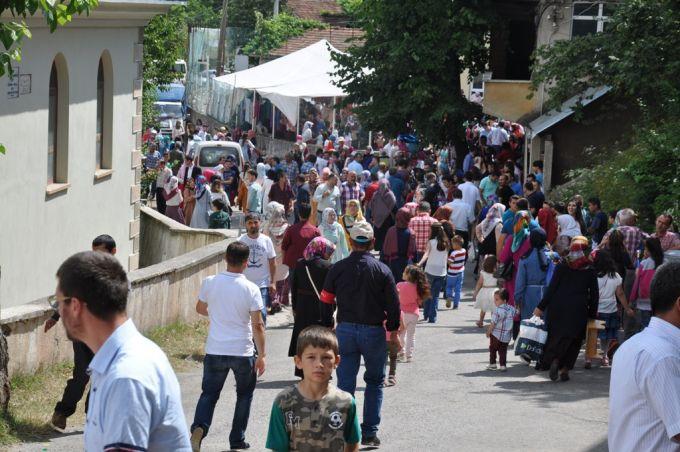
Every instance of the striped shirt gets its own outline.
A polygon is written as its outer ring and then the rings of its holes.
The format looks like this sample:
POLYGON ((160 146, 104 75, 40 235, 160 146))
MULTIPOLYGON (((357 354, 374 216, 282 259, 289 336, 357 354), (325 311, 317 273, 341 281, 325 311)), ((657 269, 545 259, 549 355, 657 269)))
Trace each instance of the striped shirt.
POLYGON ((657 317, 652 317, 648 327, 628 340, 617 350, 611 373, 609 409, 609 425, 608 438, 609 450, 620 452, 680 452, 680 444, 670 439, 680 434, 680 363, 680 328, 657 317))
POLYGON ((466 256, 466 250, 462 248, 460 249, 451 251, 448 258, 448 275, 457 275, 463 273, 465 264, 466 256))

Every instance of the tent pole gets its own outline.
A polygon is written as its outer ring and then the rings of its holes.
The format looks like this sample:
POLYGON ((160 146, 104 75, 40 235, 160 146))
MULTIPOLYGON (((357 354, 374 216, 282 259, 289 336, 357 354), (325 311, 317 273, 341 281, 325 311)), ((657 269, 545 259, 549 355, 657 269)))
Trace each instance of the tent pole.
POLYGON ((253 96, 251 112, 251 128, 252 130, 256 130, 255 123, 255 109, 256 95, 256 91, 253 91, 253 96))
POLYGON ((297 139, 297 135, 301 134, 300 133, 299 122, 299 109, 300 105, 299 104, 300 100, 299 96, 297 99, 296 118, 296 141, 297 139))
POLYGON ((273 103, 273 102, 271 103, 272 107, 272 139, 276 138, 275 137, 275 107, 273 103))

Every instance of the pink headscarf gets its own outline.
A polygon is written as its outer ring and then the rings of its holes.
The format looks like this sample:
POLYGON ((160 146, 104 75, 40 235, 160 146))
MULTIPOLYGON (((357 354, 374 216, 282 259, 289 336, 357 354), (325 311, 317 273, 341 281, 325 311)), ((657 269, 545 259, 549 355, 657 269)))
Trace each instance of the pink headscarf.
POLYGON ((331 256, 335 250, 335 245, 324 237, 315 237, 307 246, 303 252, 303 258, 308 261, 316 259, 321 259, 328 260, 331 256))

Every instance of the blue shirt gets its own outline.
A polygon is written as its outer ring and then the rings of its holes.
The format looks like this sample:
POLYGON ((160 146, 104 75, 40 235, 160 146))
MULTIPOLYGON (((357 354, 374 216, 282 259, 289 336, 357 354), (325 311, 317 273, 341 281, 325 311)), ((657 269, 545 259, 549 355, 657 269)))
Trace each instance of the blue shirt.
POLYGON ((116 329, 94 356, 88 369, 91 377, 91 390, 84 436, 86 451, 101 451, 113 449, 148 451, 191 451, 188 431, 182 406, 180 388, 176 377, 163 351, 154 343, 139 333, 130 318, 116 329))
POLYGON ((388 179, 391 189, 395 196, 396 200, 396 207, 398 208, 402 207, 403 203, 403 191, 405 187, 405 183, 399 176, 395 175, 396 176, 389 176, 388 179))
POLYGON ((150 152, 146 154, 145 164, 147 169, 156 169, 159 161, 161 157, 160 153, 157 151, 153 151, 155 152, 150 152))

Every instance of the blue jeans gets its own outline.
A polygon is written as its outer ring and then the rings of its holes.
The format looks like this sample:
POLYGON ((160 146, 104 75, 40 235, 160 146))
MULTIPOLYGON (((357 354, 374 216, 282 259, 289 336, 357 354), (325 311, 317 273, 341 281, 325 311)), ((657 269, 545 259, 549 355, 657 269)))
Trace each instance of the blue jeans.
POLYGON ((434 276, 426 273, 430 286, 431 294, 431 298, 424 303, 424 318, 431 323, 436 323, 439 295, 446 282, 446 276, 434 276))
POLYGON ((380 422, 380 414, 383 397, 383 392, 387 346, 385 330, 382 326, 374 326, 342 322, 337 325, 336 332, 341 360, 336 372, 339 388, 354 395, 356 387, 356 381, 362 356, 365 364, 364 380, 366 385, 364 397, 362 432, 362 438, 368 438, 376 436, 380 422))
POLYGON ((445 298, 448 300, 453 300, 453 306, 458 307, 460 300, 461 293, 464 276, 464 272, 454 275, 448 275, 446 281, 445 298), (451 295, 453 290, 453 296, 451 295))
POLYGON ((256 383, 256 375, 254 367, 255 357, 226 356, 205 354, 202 386, 202 392, 196 407, 194 420, 191 427, 191 431, 198 427, 203 428, 205 437, 211 425, 215 407, 226 379, 230 370, 234 373, 236 384, 236 391, 237 397, 229 440, 232 445, 244 441, 249 417, 251 404, 256 383))
POLYGON ((262 315, 264 324, 266 325, 266 322, 267 310, 270 306, 271 308, 271 300, 269 295, 269 291, 268 287, 264 287, 263 289, 261 286, 260 291, 263 302, 263 304, 262 315))

